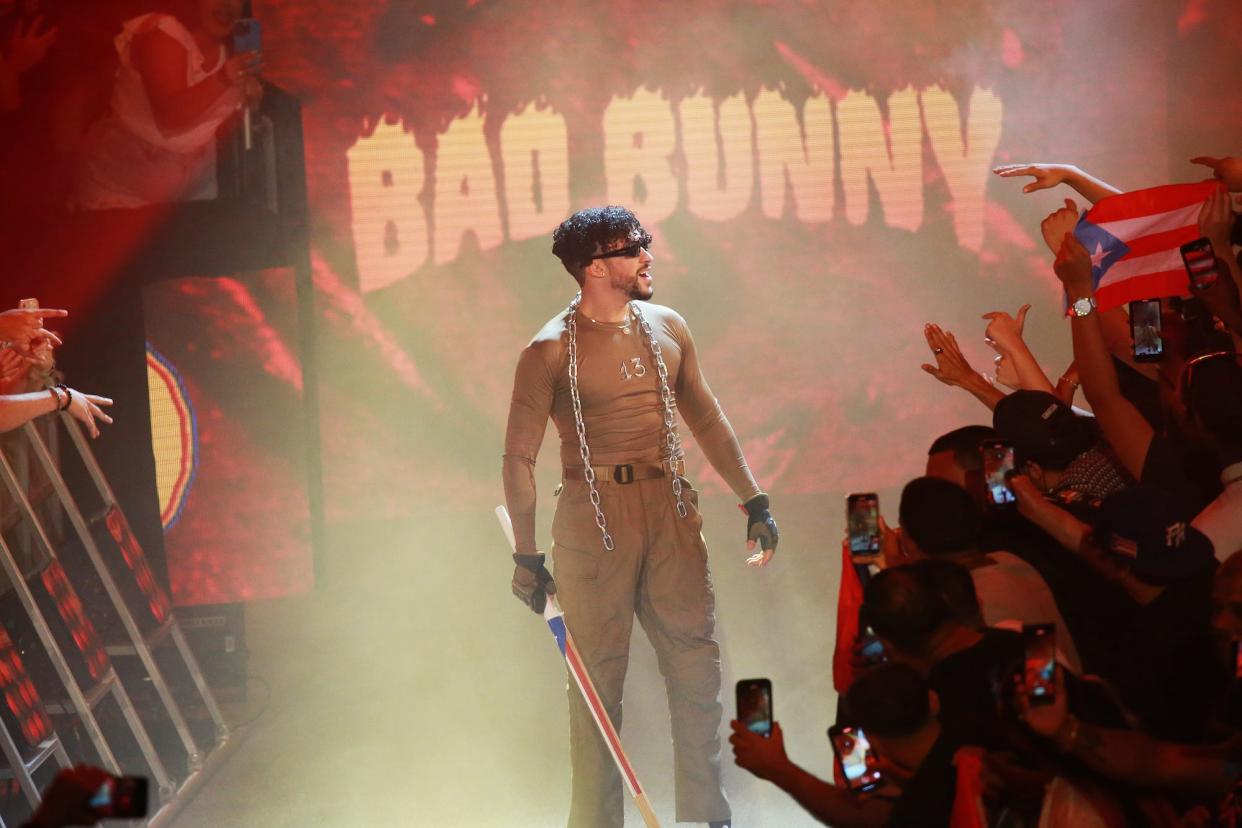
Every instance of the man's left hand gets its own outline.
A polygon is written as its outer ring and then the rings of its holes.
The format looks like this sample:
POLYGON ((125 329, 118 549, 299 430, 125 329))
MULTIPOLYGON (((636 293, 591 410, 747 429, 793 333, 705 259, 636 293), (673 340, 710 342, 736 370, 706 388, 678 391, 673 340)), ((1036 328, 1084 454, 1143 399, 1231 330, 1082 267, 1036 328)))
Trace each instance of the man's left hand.
POLYGON ((766 566, 776 551, 779 535, 777 526, 769 510, 770 501, 768 495, 762 493, 749 499, 743 506, 748 515, 747 530, 747 550, 753 553, 746 560, 747 565, 759 567, 766 566))

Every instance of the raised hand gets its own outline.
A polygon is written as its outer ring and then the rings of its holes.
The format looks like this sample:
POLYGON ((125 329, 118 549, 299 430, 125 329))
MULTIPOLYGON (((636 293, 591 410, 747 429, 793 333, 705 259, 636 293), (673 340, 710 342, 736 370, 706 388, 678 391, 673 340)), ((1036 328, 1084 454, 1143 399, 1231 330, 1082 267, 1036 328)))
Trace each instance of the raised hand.
POLYGON ((953 334, 932 323, 928 323, 924 330, 926 340, 933 353, 936 365, 924 364, 920 367, 941 382, 947 385, 960 387, 977 375, 962 353, 953 334))
POLYGON ((1046 244, 1051 252, 1056 255, 1060 248, 1062 239, 1066 233, 1072 233, 1079 220, 1079 214, 1077 204, 1071 199, 1065 199, 1064 206, 1052 212, 1041 223, 1040 229, 1046 244))
POLYGON ((1026 184, 1023 188, 1023 193, 1030 193, 1039 190, 1052 188, 1068 181, 1079 170, 1074 165, 1060 164, 1031 163, 999 165, 991 171, 1001 177, 1031 176, 1034 180, 1026 184))
POLYGON ((1054 271, 1072 298, 1086 296, 1093 292, 1091 257, 1086 249, 1071 232, 1065 232, 1057 251, 1057 255, 1054 265, 1054 271))
POLYGON ((50 47, 55 43, 58 32, 56 27, 43 28, 44 19, 39 15, 23 27, 22 21, 18 20, 5 53, 5 61, 14 73, 20 75, 42 61, 50 47))
POLYGON ((783 742, 783 732, 778 722, 772 722, 770 736, 766 738, 749 730, 740 721, 734 720, 729 723, 733 734, 728 739, 732 746, 736 764, 761 779, 772 780, 788 769, 790 763, 783 742))
POLYGON ((994 311, 983 314, 981 318, 989 321, 985 331, 985 341, 996 350, 1001 353, 1011 353, 1023 343, 1024 322, 1031 305, 1026 303, 1017 312, 1016 317, 1011 316, 1005 311, 994 311))
POLYGON ((1217 255, 1229 255, 1231 249, 1231 237, 1234 219, 1230 198, 1224 188, 1215 189, 1201 208, 1198 218, 1198 225, 1201 235, 1211 242, 1217 255))
POLYGON ((1193 164, 1201 165, 1211 168, 1214 177, 1224 183, 1229 192, 1242 192, 1242 158, 1230 157, 1219 158, 1206 156, 1198 156, 1189 160, 1193 164))
POLYGON ((18 308, 0 312, 0 340, 10 342, 19 355, 30 358, 36 357, 35 350, 45 346, 54 346, 62 344, 60 337, 43 327, 44 317, 63 317, 68 315, 67 311, 60 309, 30 308, 18 308))

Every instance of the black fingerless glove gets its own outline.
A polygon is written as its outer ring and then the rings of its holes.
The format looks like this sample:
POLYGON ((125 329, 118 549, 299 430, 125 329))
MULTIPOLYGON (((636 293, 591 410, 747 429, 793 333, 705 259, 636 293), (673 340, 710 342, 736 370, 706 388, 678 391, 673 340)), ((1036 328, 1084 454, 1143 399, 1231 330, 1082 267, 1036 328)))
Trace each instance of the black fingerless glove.
POLYGON ((512 592, 536 613, 541 615, 545 609, 547 595, 556 593, 556 586, 552 576, 544 564, 545 556, 541 553, 535 554, 514 554, 515 569, 512 584, 512 592))
POLYGON ((775 550, 778 542, 779 534, 776 523, 772 517, 769 509, 770 503, 768 495, 762 493, 753 497, 743 505, 748 515, 747 532, 747 540, 757 540, 762 550, 775 550))

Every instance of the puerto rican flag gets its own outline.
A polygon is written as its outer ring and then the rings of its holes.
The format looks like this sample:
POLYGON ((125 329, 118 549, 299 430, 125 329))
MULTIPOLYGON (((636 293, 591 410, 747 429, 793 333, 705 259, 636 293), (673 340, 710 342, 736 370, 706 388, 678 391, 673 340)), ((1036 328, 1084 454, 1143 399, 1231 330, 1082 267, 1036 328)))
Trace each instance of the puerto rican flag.
POLYGON ((1202 205, 1221 184, 1215 180, 1200 183, 1169 185, 1115 195, 1102 199, 1081 216, 1073 233, 1091 255, 1097 305, 1102 311, 1118 307, 1135 300, 1189 295, 1189 278, 1179 251, 1180 246, 1200 237, 1197 220, 1202 205))

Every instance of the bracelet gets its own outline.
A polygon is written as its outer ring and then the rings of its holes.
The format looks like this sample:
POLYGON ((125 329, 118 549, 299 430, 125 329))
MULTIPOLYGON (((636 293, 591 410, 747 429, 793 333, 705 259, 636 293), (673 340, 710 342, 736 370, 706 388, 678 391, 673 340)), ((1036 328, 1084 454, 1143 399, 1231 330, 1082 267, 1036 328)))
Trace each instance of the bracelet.
POLYGON ((1068 384, 1076 388, 1080 387, 1080 382, 1076 381, 1072 379, 1067 376, 1063 375, 1058 380, 1058 385, 1063 383, 1068 384))
POLYGON ((69 409, 72 404, 72 392, 65 384, 59 384, 54 388, 65 391, 64 402, 58 407, 57 411, 65 411, 69 409))

